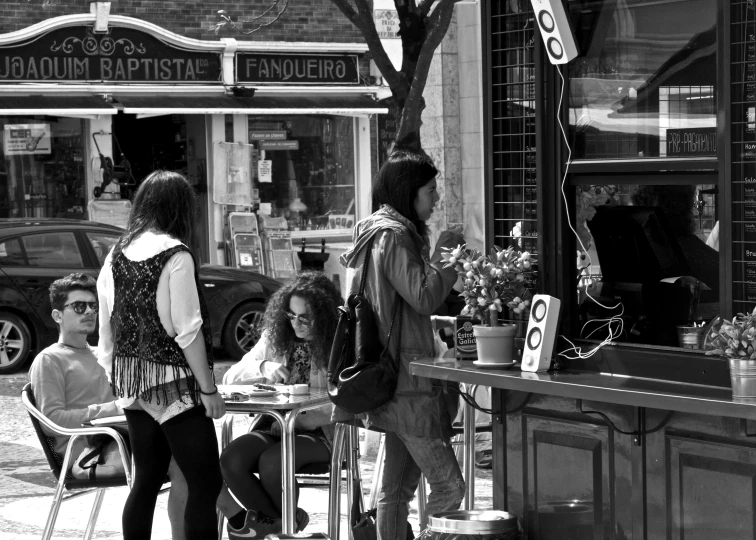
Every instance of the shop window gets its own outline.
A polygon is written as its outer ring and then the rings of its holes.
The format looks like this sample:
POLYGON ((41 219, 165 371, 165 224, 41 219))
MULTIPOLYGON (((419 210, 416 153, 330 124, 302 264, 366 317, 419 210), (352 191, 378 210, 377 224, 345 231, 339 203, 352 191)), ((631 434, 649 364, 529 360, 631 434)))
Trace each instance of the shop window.
POLYGON ((0 242, 0 267, 7 266, 22 266, 26 264, 25 259, 18 240, 13 239, 0 242))
POLYGON ((53 268, 59 267, 66 268, 83 268, 82 258, 74 234, 70 232, 30 235, 21 238, 29 266, 53 268))
POLYGON ((102 266, 108 254, 113 246, 117 241, 119 237, 117 235, 113 235, 97 233, 85 233, 87 238, 95 252, 100 266, 102 266))
POLYGON ((570 11, 581 56, 568 65, 569 83, 568 91, 570 140, 575 159, 684 158, 695 156, 716 156, 716 83, 717 65, 716 2, 709 0, 663 0, 652 2, 641 0, 578 0, 570 3, 570 11))
POLYGON ((718 223, 716 211, 716 184, 686 185, 603 184, 577 186, 575 192, 577 230, 583 252, 578 252, 578 298, 582 337, 603 339, 607 334, 605 323, 611 315, 622 319, 625 328, 620 332, 618 321, 612 329, 620 334, 615 341, 678 347, 677 325, 703 325, 717 315, 719 310, 719 260, 718 223))
POLYGON ((284 217, 290 231, 300 231, 302 236, 322 234, 314 231, 335 230, 349 233, 355 222, 355 181, 354 120, 348 117, 332 116, 268 116, 249 118, 249 142, 255 146, 255 187, 259 192, 260 212, 275 217, 284 217))
POLYGON ((0 123, 3 129, 3 144, 0 150, 0 217, 59 217, 84 219, 86 207, 84 154, 82 138, 83 121, 79 119, 46 117, 0 117, 0 123))

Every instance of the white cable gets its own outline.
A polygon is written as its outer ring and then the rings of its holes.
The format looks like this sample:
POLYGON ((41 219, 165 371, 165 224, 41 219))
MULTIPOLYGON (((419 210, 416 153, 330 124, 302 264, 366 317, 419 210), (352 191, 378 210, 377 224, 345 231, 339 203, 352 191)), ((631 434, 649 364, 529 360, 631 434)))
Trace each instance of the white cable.
MULTIPOLYGON (((598 319, 588 322, 605 322, 587 336, 589 337, 602 328, 608 328, 608 336, 593 349, 587 352, 582 352, 582 348, 577 346, 566 337, 560 336, 573 346, 557 354, 568 359, 583 359, 588 358, 594 354, 603 346, 611 343, 616 338, 620 337, 624 331, 624 322, 621 317, 624 312, 624 307, 621 301, 612 307, 605 306, 591 295, 588 290, 588 283, 585 287, 586 296, 599 306, 607 310, 621 309, 620 315, 613 315, 607 319, 598 319), (614 334, 612 326, 615 322, 619 324, 618 332, 614 334), (573 351, 577 356, 566 356, 569 351, 573 351)), ((561 108, 563 103, 564 91, 566 83, 561 70, 557 70, 562 82, 556 118, 563 138, 568 151, 568 157, 561 184, 561 193, 565 206, 569 228, 577 239, 583 252, 587 254, 587 250, 572 223, 569 210, 569 205, 565 191, 565 185, 571 161, 572 151, 565 130, 561 121, 561 108)), ((591 275, 592 261, 589 256, 589 264, 583 269, 588 268, 588 279, 591 275)), ((584 324, 581 334, 585 328, 584 324)))

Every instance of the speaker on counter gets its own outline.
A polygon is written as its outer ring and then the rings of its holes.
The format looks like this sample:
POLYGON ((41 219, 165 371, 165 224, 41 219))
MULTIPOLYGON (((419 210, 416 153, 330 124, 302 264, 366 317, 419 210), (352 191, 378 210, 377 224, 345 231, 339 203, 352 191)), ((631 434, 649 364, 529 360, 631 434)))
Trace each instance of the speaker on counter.
POLYGON ((545 371, 550 368, 559 326, 561 301, 554 297, 540 294, 533 296, 523 352, 521 368, 524 371, 545 371))
POLYGON ((565 64, 578 56, 578 50, 571 27, 561 0, 531 0, 535 18, 543 40, 547 54, 552 64, 565 64))

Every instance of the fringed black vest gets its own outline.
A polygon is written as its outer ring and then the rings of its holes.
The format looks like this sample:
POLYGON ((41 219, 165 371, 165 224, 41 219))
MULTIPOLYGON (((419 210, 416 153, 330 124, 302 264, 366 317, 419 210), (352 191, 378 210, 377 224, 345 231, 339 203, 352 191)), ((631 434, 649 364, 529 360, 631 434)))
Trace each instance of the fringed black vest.
MULTIPOLYGON (((172 369, 176 388, 179 389, 179 379, 186 378, 195 405, 200 403, 200 388, 193 375, 180 346, 168 334, 159 319, 156 297, 159 279, 166 262, 175 254, 181 251, 191 252, 185 245, 178 245, 143 261, 131 261, 121 252, 112 260, 112 270, 114 282, 114 303, 111 319, 114 347, 111 379, 116 396, 138 397, 146 401, 151 399, 154 386, 165 384, 167 369, 172 369)), ((195 259, 195 278, 202 319, 202 332, 207 353, 208 368, 212 373, 213 367, 212 340, 208 314, 200 287, 197 264, 195 259)), ((164 385, 163 392, 157 396, 157 404, 167 402, 167 391, 164 385)))

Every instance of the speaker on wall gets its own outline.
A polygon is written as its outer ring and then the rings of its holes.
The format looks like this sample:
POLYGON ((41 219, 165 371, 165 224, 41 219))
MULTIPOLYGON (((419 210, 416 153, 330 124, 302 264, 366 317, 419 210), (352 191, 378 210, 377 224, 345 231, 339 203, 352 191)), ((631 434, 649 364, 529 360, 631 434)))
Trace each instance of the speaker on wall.
POLYGON ((578 51, 572 30, 561 0, 531 0, 536 21, 540 30, 547 54, 552 64, 565 64, 578 56, 578 51))
POLYGON ((531 306, 530 317, 526 334, 521 367, 522 371, 545 371, 550 368, 557 334, 559 329, 559 320, 561 301, 554 297, 539 294, 533 297, 531 306))

